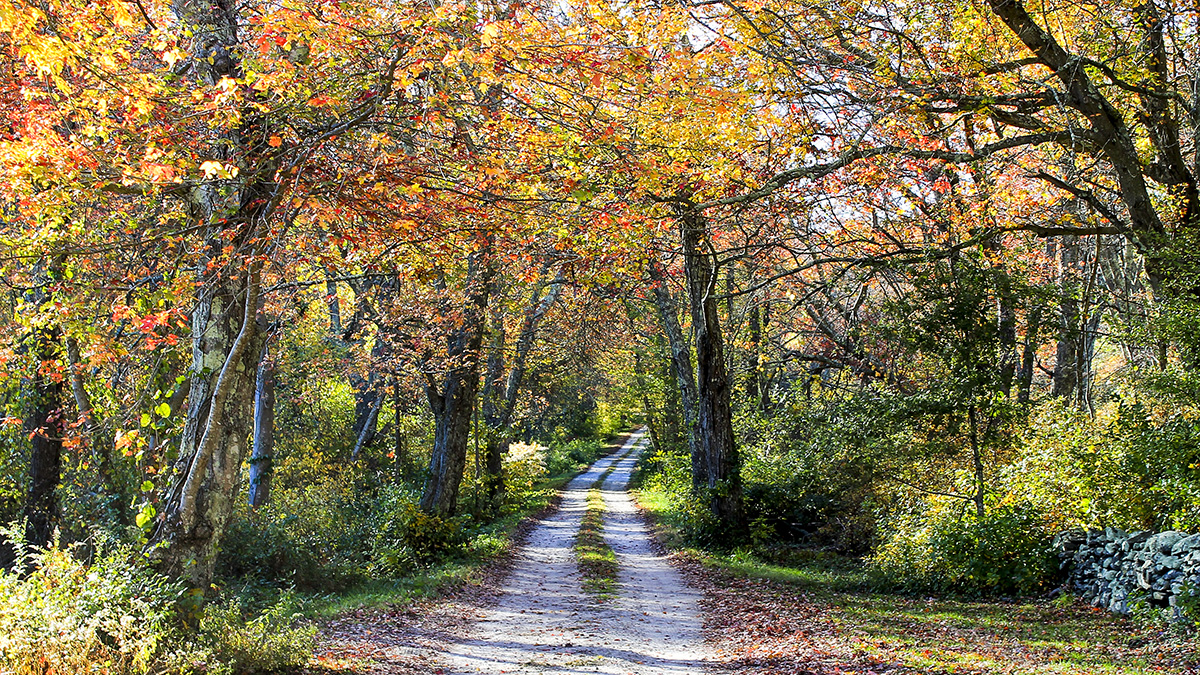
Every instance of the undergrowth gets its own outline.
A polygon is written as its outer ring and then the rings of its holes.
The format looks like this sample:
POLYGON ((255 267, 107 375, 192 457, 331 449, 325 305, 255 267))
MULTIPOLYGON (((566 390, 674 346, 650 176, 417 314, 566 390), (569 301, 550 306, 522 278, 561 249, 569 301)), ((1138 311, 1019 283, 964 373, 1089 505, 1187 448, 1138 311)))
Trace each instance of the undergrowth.
POLYGON ((183 585, 153 571, 134 547, 107 545, 89 563, 76 558, 77 551, 54 548, 32 554, 23 563, 29 567, 26 575, 0 570, 0 673, 7 675, 44 675, 95 673, 110 675, 182 675, 199 671, 215 675, 272 671, 305 663, 312 653, 316 628, 302 620, 297 596, 284 592, 277 601, 257 612, 237 598, 218 600, 196 611, 183 585))

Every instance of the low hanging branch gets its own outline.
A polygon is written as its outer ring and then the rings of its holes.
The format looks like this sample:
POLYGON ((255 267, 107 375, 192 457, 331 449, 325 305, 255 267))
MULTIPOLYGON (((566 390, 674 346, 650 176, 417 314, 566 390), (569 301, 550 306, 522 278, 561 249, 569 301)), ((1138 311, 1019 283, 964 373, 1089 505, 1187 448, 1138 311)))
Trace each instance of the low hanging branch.
POLYGON ((200 444, 190 465, 187 477, 183 485, 180 503, 180 521, 185 530, 191 528, 195 516, 196 502, 207 465, 218 441, 225 403, 234 380, 232 374, 256 330, 255 316, 257 309, 257 300, 261 283, 259 262, 253 262, 250 267, 242 326, 224 363, 212 396, 210 412, 200 444))

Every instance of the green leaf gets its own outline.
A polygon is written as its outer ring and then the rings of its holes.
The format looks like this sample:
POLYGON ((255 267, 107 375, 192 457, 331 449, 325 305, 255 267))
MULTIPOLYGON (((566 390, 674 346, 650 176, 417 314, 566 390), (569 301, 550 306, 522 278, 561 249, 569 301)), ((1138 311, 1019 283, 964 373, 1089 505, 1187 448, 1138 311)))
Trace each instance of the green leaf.
POLYGON ((171 412, 171 408, 169 404, 165 402, 158 405, 154 410, 159 416, 165 418, 170 416, 171 412))
POLYGON ((135 518, 135 522, 139 528, 147 529, 157 512, 151 504, 145 504, 135 518))
POLYGON ((139 489, 143 492, 149 492, 153 491, 155 487, 153 483, 147 480, 143 482, 139 489))
POLYGON ((148 413, 142 413, 141 418, 140 425, 143 427, 148 427, 151 423, 151 415, 148 413))

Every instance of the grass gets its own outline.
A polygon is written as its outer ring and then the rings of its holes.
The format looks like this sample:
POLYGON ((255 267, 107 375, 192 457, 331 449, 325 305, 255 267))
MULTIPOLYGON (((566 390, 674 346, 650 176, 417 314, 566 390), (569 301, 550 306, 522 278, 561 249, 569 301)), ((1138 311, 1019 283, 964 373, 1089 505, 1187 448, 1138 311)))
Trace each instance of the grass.
POLYGON ((601 491, 598 486, 605 480, 602 476, 589 491, 587 499, 587 509, 584 515, 581 526, 574 539, 574 550, 583 580, 583 589, 602 602, 616 596, 618 563, 615 553, 603 538, 604 526, 603 518, 605 507, 601 491))
POLYGON ((1200 671, 1200 655, 1195 638, 1089 608, 1066 597, 1054 601, 1040 598, 1011 601, 906 595, 886 590, 856 561, 821 552, 786 549, 741 550, 731 554, 717 554, 687 547, 677 500, 668 494, 644 488, 637 495, 640 506, 652 515, 662 542, 678 551, 694 582, 704 589, 706 618, 731 669, 743 674, 908 672, 935 675, 954 673, 1006 673, 1018 675, 1138 675, 1152 673, 1195 673, 1200 671))

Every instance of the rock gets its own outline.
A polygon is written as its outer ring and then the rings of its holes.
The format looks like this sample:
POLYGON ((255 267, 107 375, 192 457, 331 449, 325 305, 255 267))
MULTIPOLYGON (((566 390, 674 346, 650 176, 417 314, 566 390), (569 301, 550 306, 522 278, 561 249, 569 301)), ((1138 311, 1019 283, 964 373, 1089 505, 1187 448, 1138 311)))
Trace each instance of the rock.
POLYGON ((1055 537, 1052 543, 1054 550, 1059 551, 1061 555, 1066 552, 1071 552, 1079 550, 1087 541, 1087 534, 1081 530, 1072 530, 1061 533, 1055 537))
POLYGON ((1176 531, 1168 531, 1153 536, 1147 543, 1149 549, 1155 552, 1166 554, 1170 554, 1174 545, 1186 537, 1184 533, 1176 531))
POLYGON ((1160 556, 1156 562, 1158 567, 1165 569, 1179 569, 1182 567, 1183 561, 1179 556, 1160 556))
POLYGON ((1180 555, 1200 549, 1200 534, 1196 534, 1184 538, 1175 543, 1171 551, 1171 555, 1180 555))
POLYGON ((1140 531, 1132 534, 1122 543, 1122 548, 1127 551, 1131 550, 1138 545, 1145 543, 1154 534, 1149 531, 1140 531))
POLYGON ((1062 532, 1053 542, 1067 576, 1064 586, 1096 607, 1123 614, 1131 611, 1131 606, 1148 602, 1158 606, 1177 606, 1176 597, 1188 586, 1200 588, 1200 535, 1190 535, 1175 531, 1156 533, 1141 530, 1128 535, 1115 527, 1102 530, 1062 532))

